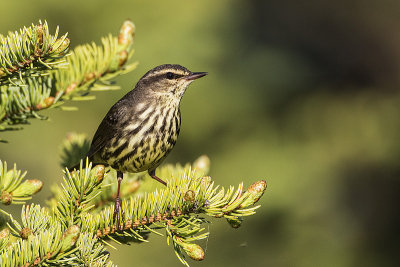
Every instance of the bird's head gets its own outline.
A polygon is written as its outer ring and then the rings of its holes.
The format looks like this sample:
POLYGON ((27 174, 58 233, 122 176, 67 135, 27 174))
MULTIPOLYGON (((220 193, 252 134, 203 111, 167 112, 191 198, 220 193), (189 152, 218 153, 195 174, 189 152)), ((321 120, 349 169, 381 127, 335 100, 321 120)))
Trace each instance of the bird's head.
POLYGON ((182 66, 174 64, 165 64, 154 68, 146 73, 138 82, 138 89, 142 90, 144 94, 153 97, 153 96, 163 100, 170 101, 177 101, 179 102, 187 88, 190 83, 199 78, 207 75, 207 72, 192 72, 182 66))

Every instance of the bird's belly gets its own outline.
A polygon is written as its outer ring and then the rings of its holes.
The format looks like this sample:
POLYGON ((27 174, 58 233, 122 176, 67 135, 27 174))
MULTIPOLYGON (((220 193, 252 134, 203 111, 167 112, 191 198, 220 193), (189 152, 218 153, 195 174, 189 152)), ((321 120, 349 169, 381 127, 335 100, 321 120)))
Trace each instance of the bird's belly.
POLYGON ((174 143, 165 142, 161 141, 154 141, 159 139, 155 136, 147 136, 143 142, 136 146, 129 147, 126 152, 127 153, 125 159, 121 160, 116 168, 123 172, 140 172, 151 169, 157 167, 172 149, 174 145, 174 143))
POLYGON ((122 172, 131 172, 135 173, 145 171, 151 169, 155 169, 169 153, 175 145, 179 132, 179 124, 177 125, 173 125, 168 132, 161 132, 156 126, 154 130, 143 135, 139 134, 132 136, 127 135, 119 138, 116 142, 117 146, 113 145, 108 149, 108 152, 104 153, 104 160, 113 168, 122 172))

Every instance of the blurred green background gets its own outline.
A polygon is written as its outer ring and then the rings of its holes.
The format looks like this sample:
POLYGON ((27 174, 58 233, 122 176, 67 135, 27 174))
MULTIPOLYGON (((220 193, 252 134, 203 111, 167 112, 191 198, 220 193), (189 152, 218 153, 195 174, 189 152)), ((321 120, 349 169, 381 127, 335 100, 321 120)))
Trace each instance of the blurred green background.
MULTIPOLYGON (((181 107, 183 125, 178 143, 166 161, 171 163, 192 161, 203 153, 209 155, 212 161, 211 175, 217 184, 228 185, 244 181, 246 186, 259 179, 267 179, 268 187, 257 214, 246 219, 240 229, 232 229, 224 222, 217 220, 210 225, 210 239, 201 244, 206 250, 206 259, 200 263, 190 262, 196 266, 395 266, 398 261, 400 216, 398 206, 400 198, 400 170, 399 157, 400 65, 399 2, 390 0, 320 1, 211 0, 195 1, 3 1, 0 33, 5 33, 45 18, 53 30, 59 24, 61 32, 68 32, 74 46, 85 42, 96 41, 110 32, 116 35, 124 19, 131 18, 137 26, 134 60, 140 61, 136 71, 116 79, 122 90, 96 93, 97 101, 66 103, 80 107, 78 112, 47 111, 51 121, 34 121, 22 131, 1 133, 10 144, 0 144, 0 158, 28 172, 28 177, 43 179, 46 187, 33 200, 42 203, 50 195, 49 185, 62 181, 58 147, 68 131, 84 132, 92 136, 109 107, 130 89, 147 70, 163 63, 178 63, 194 71, 208 71, 209 75, 193 84, 185 94, 181 107)), ((119 246, 117 251, 112 251, 112 261, 120 266, 129 266, 134 263, 140 266, 180 266, 171 247, 166 246, 165 238, 152 235, 149 244, 119 246)))

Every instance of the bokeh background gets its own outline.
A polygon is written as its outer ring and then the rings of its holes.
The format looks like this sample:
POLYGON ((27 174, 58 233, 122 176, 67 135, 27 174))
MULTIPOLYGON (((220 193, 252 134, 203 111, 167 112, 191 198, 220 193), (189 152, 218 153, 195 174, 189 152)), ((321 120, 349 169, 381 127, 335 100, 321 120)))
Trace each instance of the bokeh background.
MULTIPOLYGON (((49 121, 34 121, 22 131, 0 133, 9 143, 0 145, 0 158, 28 172, 28 177, 46 180, 46 186, 33 201, 43 203, 49 195, 49 184, 61 181, 58 146, 69 131, 78 131, 92 135, 110 106, 129 90, 148 69, 164 63, 179 63, 194 71, 208 71, 209 75, 193 84, 186 93, 181 105, 183 125, 177 146, 166 161, 171 163, 192 161, 202 154, 208 154, 212 161, 211 175, 216 182, 226 186, 244 181, 246 186, 259 179, 267 179, 268 188, 257 214, 246 219, 240 229, 232 229, 223 221, 212 221, 209 240, 201 244, 207 250, 204 262, 190 264, 198 266, 396 266, 400 249, 399 214, 400 186, 399 141, 400 81, 400 2, 391 0, 281 1, 256 0, 150 1, 91 1, 2 1, 0 32, 5 33, 45 18, 53 29, 59 24, 61 32, 68 32, 74 46, 85 42, 96 41, 110 32, 116 35, 124 19, 131 18, 137 26, 134 60, 139 61, 138 69, 116 80, 123 90, 96 94, 96 101, 66 103, 80 108, 78 112, 48 111, 49 121)), ((180 266, 171 247, 166 246, 165 238, 151 236, 150 243, 118 247, 118 251, 112 251, 112 260, 120 266, 180 266)))

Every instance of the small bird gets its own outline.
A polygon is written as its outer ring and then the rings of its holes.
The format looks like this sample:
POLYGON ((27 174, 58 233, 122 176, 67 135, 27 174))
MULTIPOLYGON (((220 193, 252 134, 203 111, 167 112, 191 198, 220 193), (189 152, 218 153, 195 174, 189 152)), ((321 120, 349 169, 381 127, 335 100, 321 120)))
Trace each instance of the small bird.
POLYGON ((173 64, 164 64, 150 70, 139 80, 135 87, 112 106, 100 124, 93 138, 89 151, 86 156, 95 164, 103 164, 117 170, 118 187, 113 216, 117 223, 118 230, 120 223, 120 213, 123 217, 122 203, 120 199, 120 186, 124 172, 135 173, 146 171, 152 178, 165 185, 165 181, 155 175, 155 171, 175 145, 179 134, 181 125, 180 102, 188 85, 197 79, 207 75, 207 72, 192 72, 182 66, 173 64))

